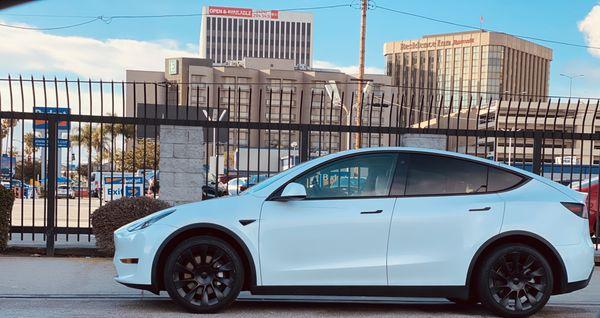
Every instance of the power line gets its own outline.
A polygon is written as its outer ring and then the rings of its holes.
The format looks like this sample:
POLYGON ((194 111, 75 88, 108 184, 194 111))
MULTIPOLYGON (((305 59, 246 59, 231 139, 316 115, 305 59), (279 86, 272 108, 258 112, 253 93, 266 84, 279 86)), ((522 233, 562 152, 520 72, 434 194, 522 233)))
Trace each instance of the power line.
POLYGON ((600 50, 600 47, 594 46, 585 45, 561 41, 530 36, 526 35, 514 34, 486 29, 485 30, 480 27, 440 19, 404 11, 376 5, 375 9, 376 8, 391 12, 414 17, 431 21, 475 30, 480 30, 496 32, 504 33, 510 35, 521 38, 539 41, 544 42, 576 47, 591 49, 596 49, 600 50))
POLYGON ((62 26, 52 27, 43 27, 39 28, 37 27, 32 27, 13 25, 6 24, 0 23, 0 27, 4 27, 18 29, 31 30, 42 31, 55 30, 71 28, 80 26, 88 24, 94 22, 98 20, 101 20, 101 17, 97 17, 90 20, 85 21, 80 23, 62 26))
MULTIPOLYGON (((30 14, 0 13, 0 16, 30 17, 64 18, 93 18, 97 20, 101 20, 105 22, 117 19, 134 19, 157 18, 170 18, 193 17, 207 15, 202 13, 172 14, 142 15, 112 15, 108 16, 102 15, 97 16, 83 15, 67 15, 45 14, 30 14)), ((321 6, 303 7, 289 8, 277 9, 277 11, 299 11, 314 10, 331 9, 345 7, 351 7, 351 3, 346 3, 344 4, 338 4, 321 6)))

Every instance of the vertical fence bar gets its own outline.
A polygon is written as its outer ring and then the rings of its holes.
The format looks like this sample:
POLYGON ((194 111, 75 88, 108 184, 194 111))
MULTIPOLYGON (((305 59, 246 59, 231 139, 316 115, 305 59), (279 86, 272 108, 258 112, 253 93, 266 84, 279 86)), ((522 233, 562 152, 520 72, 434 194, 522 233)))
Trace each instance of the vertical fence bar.
POLYGON ((54 241, 55 227, 56 201, 55 194, 55 188, 57 173, 57 153, 58 155, 57 146, 57 122, 55 116, 51 116, 47 122, 49 132, 47 145, 48 147, 48 171, 46 183, 47 185, 46 189, 47 207, 46 243, 46 256, 54 256, 55 240, 54 241))
POLYGON ((532 173, 537 174, 539 175, 541 170, 541 155, 543 139, 542 134, 541 132, 535 131, 534 134, 533 152, 532 169, 532 173))

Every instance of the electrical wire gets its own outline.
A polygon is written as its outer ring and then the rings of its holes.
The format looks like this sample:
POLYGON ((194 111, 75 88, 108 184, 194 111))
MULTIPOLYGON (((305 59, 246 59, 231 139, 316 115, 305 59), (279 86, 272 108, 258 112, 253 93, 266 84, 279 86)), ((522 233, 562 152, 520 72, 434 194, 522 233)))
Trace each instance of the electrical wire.
POLYGON ((382 6, 376 5, 375 8, 380 9, 391 12, 414 17, 431 21, 460 27, 470 29, 476 30, 480 30, 504 33, 510 35, 521 38, 562 45, 583 48, 592 49, 596 49, 600 50, 600 47, 579 44, 549 39, 547 39, 525 35, 508 33, 499 31, 495 31, 490 29, 483 29, 480 27, 440 19, 422 15, 400 10, 390 8, 382 6))
POLYGON ((85 21, 80 23, 62 26, 52 27, 31 27, 15 25, 0 23, 0 27, 4 27, 16 29, 30 30, 41 31, 56 30, 63 29, 72 28, 92 23, 93 22, 100 20, 102 20, 101 17, 97 17, 90 20, 85 21))

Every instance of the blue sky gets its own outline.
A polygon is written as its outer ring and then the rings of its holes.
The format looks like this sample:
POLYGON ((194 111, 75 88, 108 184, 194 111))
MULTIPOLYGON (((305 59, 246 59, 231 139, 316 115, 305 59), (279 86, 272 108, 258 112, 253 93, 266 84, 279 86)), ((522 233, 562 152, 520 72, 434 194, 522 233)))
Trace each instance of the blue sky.
MULTIPOLYGON (((81 27, 52 31, 16 31, 0 28, 2 38, 19 33, 10 39, 0 42, 0 74, 13 74, 59 76, 119 79, 124 76, 123 68, 162 68, 161 55, 197 54, 200 17, 184 18, 115 20, 110 23, 98 21, 81 27)), ((600 6, 597 0, 558 1, 536 0, 521 1, 515 0, 492 1, 458 0, 405 0, 401 1, 377 0, 376 5, 387 7, 465 24, 478 25, 480 16, 484 16, 484 28, 506 32, 581 44, 600 46, 600 6), (589 44, 577 24, 588 16, 588 31, 592 33, 589 44), (595 14, 590 14, 595 7, 595 14)), ((16 7, 0 12, 0 21, 11 24, 20 23, 38 27, 48 27, 72 24, 87 20, 83 18, 17 16, 21 14, 72 15, 98 16, 103 15, 189 13, 200 12, 201 5, 218 5, 272 9, 318 6, 352 2, 348 0, 317 1, 313 0, 275 1, 200 1, 194 0, 160 1, 125 0, 83 1, 54 0, 36 2, 16 7)), ((315 29, 314 60, 342 67, 357 65, 358 50, 359 9, 345 8, 314 10, 315 29)), ((377 8, 368 12, 367 50, 366 61, 369 68, 384 69, 383 42, 421 37, 426 34, 462 31, 466 29, 384 11, 377 8)), ((558 75, 561 73, 585 74, 574 83, 573 95, 600 97, 600 50, 596 50, 596 56, 586 49, 539 42, 554 49, 554 59, 551 66, 551 95, 568 95, 568 80, 558 75)))

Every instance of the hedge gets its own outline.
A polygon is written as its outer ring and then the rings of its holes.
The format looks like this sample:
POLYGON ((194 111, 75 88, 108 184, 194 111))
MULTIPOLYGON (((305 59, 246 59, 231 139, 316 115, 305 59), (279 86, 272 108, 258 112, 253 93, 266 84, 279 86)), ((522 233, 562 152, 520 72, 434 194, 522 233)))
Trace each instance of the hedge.
POLYGON ((110 255, 114 254, 114 249, 113 232, 124 225, 151 214, 158 211, 168 208, 170 205, 163 201, 147 197, 128 197, 119 199, 109 202, 95 210, 91 216, 92 229, 96 239, 96 245, 101 251, 110 255))
POLYGON ((0 253, 6 249, 9 237, 9 233, 10 225, 9 221, 10 219, 10 215, 12 212, 12 208, 14 201, 14 193, 9 189, 7 189, 0 185, 0 253))

